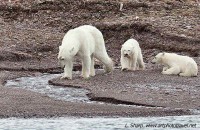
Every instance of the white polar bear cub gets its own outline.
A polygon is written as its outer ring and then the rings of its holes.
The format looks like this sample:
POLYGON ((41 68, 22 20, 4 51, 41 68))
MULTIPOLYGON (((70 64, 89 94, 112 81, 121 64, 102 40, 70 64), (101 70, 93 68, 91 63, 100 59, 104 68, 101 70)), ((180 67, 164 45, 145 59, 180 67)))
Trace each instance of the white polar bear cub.
POLYGON ((162 73, 162 74, 166 74, 170 75, 172 74, 176 75, 179 74, 181 76, 197 76, 198 70, 197 63, 191 58, 187 56, 184 56, 178 55, 174 53, 167 53, 163 52, 165 53, 160 53, 156 55, 154 59, 153 58, 152 63, 159 63, 164 65, 164 67, 162 73))
POLYGON ((128 40, 122 45, 121 52, 121 58, 120 62, 121 60, 122 71, 127 70, 133 70, 140 69, 144 70, 145 68, 144 61, 143 63, 143 58, 142 54, 141 49, 138 42, 134 39, 130 39, 128 40))
POLYGON ((94 62, 94 58, 98 59, 100 61, 104 64, 104 68, 106 72, 111 72, 113 69, 113 62, 109 56, 108 55, 106 51, 104 40, 102 33, 95 27, 90 25, 84 25, 73 29, 69 30, 64 37, 62 41, 62 45, 59 47, 59 51, 58 58, 60 64, 64 69, 64 76, 60 77, 63 78, 72 79, 72 75, 73 61, 75 55, 76 55, 81 58, 82 62, 82 74, 83 78, 88 78, 95 75, 94 62))

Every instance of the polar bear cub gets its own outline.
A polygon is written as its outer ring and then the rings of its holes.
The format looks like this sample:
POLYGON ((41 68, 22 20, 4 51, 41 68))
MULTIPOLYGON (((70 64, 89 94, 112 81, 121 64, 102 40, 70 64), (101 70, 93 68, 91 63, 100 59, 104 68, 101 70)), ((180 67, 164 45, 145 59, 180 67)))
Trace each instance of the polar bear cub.
POLYGON ((173 53, 167 53, 163 52, 165 53, 160 53, 156 55, 154 59, 153 58, 152 63, 159 63, 164 65, 164 67, 162 73, 162 74, 166 74, 170 75, 172 74, 176 75, 179 74, 181 76, 197 76, 198 71, 198 67, 196 62, 191 58, 187 56, 183 56, 173 53))
POLYGON ((120 60, 122 68, 122 71, 127 70, 133 70, 140 69, 144 70, 145 68, 144 61, 143 63, 143 58, 142 54, 141 49, 138 42, 134 39, 130 39, 128 40, 122 45, 121 52, 121 58, 120 60))
POLYGON ((58 58, 60 64, 64 69, 64 75, 60 78, 63 78, 72 79, 72 75, 73 61, 74 57, 77 56, 82 59, 82 77, 84 78, 88 78, 95 75, 94 62, 94 58, 98 59, 100 61, 105 65, 104 70, 107 72, 111 72, 113 69, 113 62, 109 56, 108 55, 106 51, 104 40, 102 33, 95 27, 90 25, 85 25, 69 30, 64 37, 62 41, 62 45, 59 47, 59 51, 58 58))

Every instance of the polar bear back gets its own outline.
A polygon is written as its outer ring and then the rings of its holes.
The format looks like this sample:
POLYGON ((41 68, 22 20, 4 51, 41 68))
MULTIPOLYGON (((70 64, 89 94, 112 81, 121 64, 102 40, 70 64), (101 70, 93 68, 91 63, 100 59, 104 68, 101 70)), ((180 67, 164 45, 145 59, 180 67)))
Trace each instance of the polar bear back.
POLYGON ((63 39, 62 44, 61 46, 65 46, 65 48, 68 48, 72 46, 76 46, 76 49, 81 53, 88 52, 92 54, 93 52, 98 53, 98 51, 105 51, 105 45, 102 33, 95 27, 93 26, 88 25, 84 25, 79 27, 78 27, 74 29, 69 30, 66 35, 65 35, 63 39), (85 51, 83 50, 88 50, 89 48, 89 51, 85 51))
POLYGON ((134 39, 130 39, 126 41, 123 45, 124 48, 130 48, 135 47, 139 47, 139 43, 134 39))
POLYGON ((164 60, 164 62, 171 66, 172 66, 176 65, 180 67, 181 71, 185 70, 189 68, 191 68, 195 71, 198 71, 198 67, 197 64, 191 57, 178 55, 174 53, 165 53, 164 60))

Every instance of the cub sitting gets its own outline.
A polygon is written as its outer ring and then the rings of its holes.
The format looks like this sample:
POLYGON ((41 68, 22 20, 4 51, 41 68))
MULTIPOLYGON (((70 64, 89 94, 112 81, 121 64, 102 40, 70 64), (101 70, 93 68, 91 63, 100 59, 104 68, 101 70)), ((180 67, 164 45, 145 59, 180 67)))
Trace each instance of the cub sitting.
POLYGON ((191 58, 187 56, 184 56, 178 55, 174 53, 167 53, 163 52, 165 53, 160 53, 156 55, 154 59, 153 58, 152 63, 159 63, 164 65, 164 67, 162 73, 163 74, 167 74, 169 75, 173 74, 175 75, 179 74, 181 76, 197 76, 198 71, 198 67, 196 62, 191 58))

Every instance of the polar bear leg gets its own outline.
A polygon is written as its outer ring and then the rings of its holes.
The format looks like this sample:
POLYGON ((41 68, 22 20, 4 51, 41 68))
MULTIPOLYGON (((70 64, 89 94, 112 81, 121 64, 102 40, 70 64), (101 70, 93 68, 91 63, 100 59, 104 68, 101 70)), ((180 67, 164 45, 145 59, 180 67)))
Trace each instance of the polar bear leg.
POLYGON ((136 65, 136 70, 139 70, 139 64, 137 60, 136 65))
POLYGON ((113 61, 112 60, 108 55, 96 54, 95 57, 96 58, 103 63, 104 67, 105 65, 104 69, 106 72, 107 73, 111 72, 112 70, 113 72, 113 61))
POLYGON ((89 78, 90 74, 91 58, 90 56, 85 56, 83 57, 82 66, 82 77, 85 78, 89 78))
POLYGON ((191 71, 192 70, 189 69, 185 70, 185 71, 180 73, 179 75, 182 76, 194 76, 196 75, 192 75, 191 71))
POLYGON ((139 69, 144 70, 145 68, 144 62, 143 61, 143 57, 141 53, 141 51, 138 55, 137 62, 139 66, 139 69))
POLYGON ((130 70, 131 70, 135 71, 137 67, 136 64, 137 66, 137 60, 133 59, 131 62, 131 66, 130 70))
POLYGON ((64 75, 60 78, 63 79, 72 79, 72 75, 73 63, 72 61, 68 61, 66 65, 65 66, 64 71, 64 75))
POLYGON ((197 76, 197 74, 198 70, 196 68, 193 63, 189 63, 188 62, 187 67, 184 71, 185 72, 182 72, 178 75, 183 76, 197 76))
POLYGON ((132 60, 131 58, 130 67, 131 65, 130 70, 134 70, 132 71, 136 70, 137 64, 137 56, 133 56, 132 60))
POLYGON ((181 73, 178 75, 183 76, 191 76, 191 74, 189 73, 183 72, 185 73, 181 73))
POLYGON ((130 69, 130 59, 126 58, 128 57, 121 56, 121 60, 120 60, 122 68, 121 70, 123 71, 129 69, 130 69))
POLYGON ((166 75, 175 74, 176 75, 180 73, 180 68, 177 66, 173 67, 172 67, 166 70, 167 71, 162 71, 162 74, 168 74, 166 75))
POLYGON ((95 65, 94 60, 94 56, 92 54, 91 58, 91 62, 90 71, 90 76, 95 76, 95 72, 94 63, 95 65))

